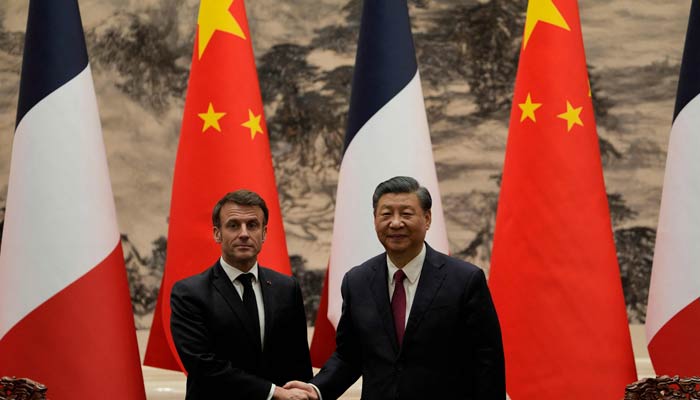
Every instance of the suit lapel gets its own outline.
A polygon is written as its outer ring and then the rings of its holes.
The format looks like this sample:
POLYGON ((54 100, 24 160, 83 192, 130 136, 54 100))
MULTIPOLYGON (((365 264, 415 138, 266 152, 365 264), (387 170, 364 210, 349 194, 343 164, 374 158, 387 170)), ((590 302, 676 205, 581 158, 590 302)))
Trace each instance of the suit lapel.
MULTIPOLYGON (((263 268, 258 264, 258 276, 262 293, 264 310, 265 314, 264 319, 265 319, 264 336, 265 340, 270 337, 270 333, 272 330, 274 321, 276 320, 275 315, 277 308, 277 303, 275 300, 275 292, 272 283, 268 278, 263 268)), ((263 350, 265 347, 263 343, 263 350)))
POLYGON ((249 318, 242 301, 232 282, 229 279, 227 274, 223 271, 223 267, 218 262, 214 267, 214 273, 212 279, 213 285, 226 301, 232 309, 234 313, 242 323, 245 330, 250 336, 254 343, 259 343, 259 338, 256 339, 257 334, 253 329, 252 323, 249 318))
POLYGON ((373 275, 370 282, 370 286, 380 319, 386 333, 389 336, 394 352, 398 353, 399 348, 393 321, 393 315, 391 309, 388 291, 388 275, 386 261, 386 256, 378 258, 380 260, 372 265, 373 275))
POLYGON ((444 262, 437 257, 437 253, 426 244, 426 257, 424 262, 408 320, 405 332, 404 342, 416 331, 443 282, 445 277, 443 269, 444 262))

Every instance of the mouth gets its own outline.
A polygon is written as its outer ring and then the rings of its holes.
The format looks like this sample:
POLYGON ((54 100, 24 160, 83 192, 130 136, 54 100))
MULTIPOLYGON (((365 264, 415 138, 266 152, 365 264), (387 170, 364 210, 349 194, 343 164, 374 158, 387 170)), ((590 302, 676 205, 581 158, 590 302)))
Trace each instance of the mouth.
POLYGON ((405 235, 393 234, 391 235, 387 235, 387 239, 392 240, 399 240, 404 239, 408 237, 408 235, 405 235))

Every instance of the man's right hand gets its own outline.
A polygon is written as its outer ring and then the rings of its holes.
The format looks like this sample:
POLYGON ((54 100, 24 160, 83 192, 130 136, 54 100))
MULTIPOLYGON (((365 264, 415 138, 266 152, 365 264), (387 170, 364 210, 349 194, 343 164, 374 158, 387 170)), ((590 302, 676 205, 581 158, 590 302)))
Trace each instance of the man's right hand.
POLYGON ((276 386, 273 395, 272 400, 307 400, 311 399, 306 391, 296 388, 291 388, 289 389, 276 386))
POLYGON ((299 381, 290 381, 284 385, 284 389, 295 390, 302 390, 308 396, 309 400, 319 400, 319 395, 314 387, 310 384, 299 381))

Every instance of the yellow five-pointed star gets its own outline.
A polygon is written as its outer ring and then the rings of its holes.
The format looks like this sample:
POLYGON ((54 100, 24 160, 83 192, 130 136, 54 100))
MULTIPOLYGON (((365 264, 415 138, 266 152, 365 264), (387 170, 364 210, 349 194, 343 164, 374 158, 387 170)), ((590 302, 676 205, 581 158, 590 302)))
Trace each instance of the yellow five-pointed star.
POLYGON ((251 139, 255 138, 256 133, 264 133, 260 125, 260 122, 262 114, 256 116, 249 108, 248 113, 248 119, 249 120, 240 125, 250 129, 251 139))
POLYGON ((540 22, 545 22, 569 31, 570 29, 566 21, 551 0, 529 0, 528 4, 523 44, 523 48, 525 48, 536 25, 540 22))
POLYGON ((557 115, 557 117, 563 119, 567 121, 567 131, 571 130, 574 124, 581 126, 583 126, 583 123, 580 118, 580 114, 583 107, 579 107, 575 108, 571 105, 569 101, 567 101, 567 111, 561 114, 557 115))
POLYGON ((221 129, 219 123, 219 119, 220 119, 227 114, 223 112, 215 112, 212 103, 210 102, 206 113, 199 113, 198 115, 204 122, 202 132, 204 132, 210 127, 212 127, 221 133, 221 129))
POLYGON ((234 0, 201 0, 198 21, 199 29, 198 52, 198 58, 201 59, 204 52, 215 31, 227 32, 243 39, 247 39, 240 26, 233 16, 229 11, 229 9, 234 0))
POLYGON ((535 113, 535 109, 536 110, 543 104, 539 103, 532 103, 531 96, 529 92, 528 93, 525 103, 517 104, 522 111, 521 115, 520 122, 522 122, 527 118, 536 123, 535 113))

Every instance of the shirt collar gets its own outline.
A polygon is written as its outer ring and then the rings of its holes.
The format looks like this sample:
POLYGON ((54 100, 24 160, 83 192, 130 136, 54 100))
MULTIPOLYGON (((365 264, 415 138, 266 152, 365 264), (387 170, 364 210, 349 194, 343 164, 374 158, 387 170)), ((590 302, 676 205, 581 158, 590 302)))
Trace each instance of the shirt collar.
MULTIPOLYGON (((240 270, 230 265, 221 257, 220 259, 220 263, 222 266, 224 271, 229 278, 232 282, 236 280, 238 276, 244 273, 240 270)), ((247 272, 253 274, 254 277, 253 282, 258 281, 258 264, 256 260, 254 266, 247 272)))
MULTIPOLYGON (((426 255, 426 247, 424 243, 422 248, 418 255, 408 262, 402 269, 406 275, 406 279, 412 284, 416 282, 420 275, 422 268, 426 255)), ((390 282, 393 282, 394 277, 394 273, 399 269, 391 260, 387 254, 386 258, 387 262, 389 277, 390 282)))

